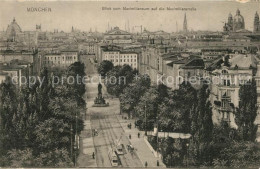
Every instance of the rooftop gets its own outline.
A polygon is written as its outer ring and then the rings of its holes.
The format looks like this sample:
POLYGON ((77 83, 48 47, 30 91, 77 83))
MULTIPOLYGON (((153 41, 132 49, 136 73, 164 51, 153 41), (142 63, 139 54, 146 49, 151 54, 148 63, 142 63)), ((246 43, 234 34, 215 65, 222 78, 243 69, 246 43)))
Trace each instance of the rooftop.
POLYGON ((203 59, 199 58, 195 58, 189 61, 185 65, 181 66, 181 68, 186 69, 204 69, 205 65, 203 59))
POLYGON ((257 61, 255 55, 250 55, 252 54, 244 55, 240 54, 238 55, 237 55, 231 58, 229 61, 231 65, 231 68, 233 68, 237 66, 239 68, 245 68, 256 67, 257 63, 257 61))

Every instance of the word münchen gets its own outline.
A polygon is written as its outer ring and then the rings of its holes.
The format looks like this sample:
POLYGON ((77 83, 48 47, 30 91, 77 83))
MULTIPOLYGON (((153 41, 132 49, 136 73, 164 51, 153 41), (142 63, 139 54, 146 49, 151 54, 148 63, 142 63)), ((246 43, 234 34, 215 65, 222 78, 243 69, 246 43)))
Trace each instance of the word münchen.
POLYGON ((51 12, 52 11, 51 8, 47 7, 28 7, 27 10, 27 12, 51 12))

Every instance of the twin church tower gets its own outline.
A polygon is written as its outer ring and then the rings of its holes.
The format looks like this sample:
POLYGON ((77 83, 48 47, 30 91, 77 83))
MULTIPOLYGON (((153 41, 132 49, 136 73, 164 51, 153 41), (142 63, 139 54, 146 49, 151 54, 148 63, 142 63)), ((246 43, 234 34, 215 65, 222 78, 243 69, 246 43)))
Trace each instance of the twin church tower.
MULTIPOLYGON (((239 9, 237 9, 236 13, 237 14, 233 17, 231 13, 229 14, 228 18, 228 22, 224 24, 223 31, 226 32, 236 32, 245 30, 245 23, 244 18, 241 14, 239 9)), ((256 13, 254 19, 253 32, 260 32, 260 25, 259 16, 257 12, 256 13)))
POLYGON ((260 27, 259 16, 257 12, 255 13, 254 24, 254 32, 260 32, 260 27))

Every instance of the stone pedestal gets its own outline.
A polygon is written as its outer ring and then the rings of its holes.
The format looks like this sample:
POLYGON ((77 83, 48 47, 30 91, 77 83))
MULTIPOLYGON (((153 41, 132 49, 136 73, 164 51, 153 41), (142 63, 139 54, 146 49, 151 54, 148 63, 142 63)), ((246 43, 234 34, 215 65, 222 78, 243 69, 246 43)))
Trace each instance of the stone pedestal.
POLYGON ((95 98, 93 107, 105 107, 109 106, 109 103, 106 103, 106 102, 103 96, 102 97, 102 93, 99 93, 97 97, 95 98))

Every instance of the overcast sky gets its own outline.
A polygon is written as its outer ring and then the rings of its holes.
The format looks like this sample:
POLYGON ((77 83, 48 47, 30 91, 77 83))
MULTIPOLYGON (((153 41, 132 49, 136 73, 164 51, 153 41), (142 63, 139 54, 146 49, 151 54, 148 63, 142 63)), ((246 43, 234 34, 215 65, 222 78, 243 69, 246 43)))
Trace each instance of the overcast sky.
POLYGON ((110 26, 118 26, 124 30, 128 19, 129 21, 131 31, 133 26, 143 25, 146 29, 151 31, 162 30, 169 32, 173 32, 176 31, 176 21, 178 24, 178 29, 181 30, 183 26, 183 20, 185 12, 180 10, 170 11, 164 10, 166 11, 122 11, 124 10, 114 11, 102 10, 102 7, 141 7, 145 8, 160 7, 171 7, 196 8, 196 11, 187 11, 188 29, 199 30, 204 30, 221 31, 223 26, 223 22, 227 21, 227 18, 230 11, 234 16, 238 7, 245 20, 245 25, 246 29, 251 30, 253 29, 253 21, 256 10, 260 14, 260 8, 259 3, 247 3, 243 4, 235 2, 92 2, 61 2, 1 2, 0 9, 0 30, 6 30, 8 24, 10 24, 14 16, 15 17, 22 30, 35 30, 35 24, 42 24, 42 30, 54 31, 52 30, 57 29, 67 32, 71 31, 72 26, 83 31, 89 31, 91 27, 94 32, 95 28, 99 31, 106 32, 109 21, 110 26), (31 7, 47 7, 51 8, 51 12, 27 12, 27 8, 31 7))

